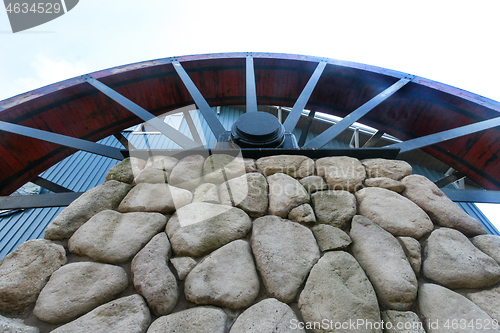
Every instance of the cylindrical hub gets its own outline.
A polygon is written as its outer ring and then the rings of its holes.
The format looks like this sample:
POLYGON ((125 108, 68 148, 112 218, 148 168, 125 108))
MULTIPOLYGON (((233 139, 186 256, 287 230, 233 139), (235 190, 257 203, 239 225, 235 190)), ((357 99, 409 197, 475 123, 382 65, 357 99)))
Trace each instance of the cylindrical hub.
POLYGON ((264 112, 247 112, 239 118, 233 125, 231 131, 231 140, 239 146, 243 148, 279 148, 284 145, 285 137, 285 131, 283 126, 274 115, 264 112))

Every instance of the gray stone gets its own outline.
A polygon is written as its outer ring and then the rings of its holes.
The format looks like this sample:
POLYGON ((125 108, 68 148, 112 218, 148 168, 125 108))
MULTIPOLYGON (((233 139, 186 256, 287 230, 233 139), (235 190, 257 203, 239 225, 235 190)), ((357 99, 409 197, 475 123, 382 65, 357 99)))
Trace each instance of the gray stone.
POLYGON ((199 304, 206 304, 237 309, 248 307, 255 299, 259 295, 260 285, 259 278, 254 264, 250 247, 246 241, 242 240, 236 240, 216 250, 209 255, 192 270, 185 279, 185 295, 187 300, 199 304))
POLYGON ((261 173, 268 176, 278 173, 283 173, 295 178, 303 178, 312 175, 314 172, 314 161, 306 156, 296 155, 274 155, 276 156, 271 156, 259 158, 256 162, 256 166, 261 173))
POLYGON ((381 305, 388 309, 403 311, 410 310, 417 295, 418 284, 415 274, 409 263, 404 251, 398 240, 392 235, 365 217, 358 215, 353 218, 350 235, 353 243, 351 247, 353 255, 358 261, 373 285, 381 305))
POLYGON ((38 328, 25 325, 22 320, 18 319, 12 319, 1 316, 0 317, 0 332, 5 333, 39 333, 39 329, 38 328))
POLYGON ((129 157, 120 162, 111 168, 108 172, 106 176, 106 181, 114 180, 126 183, 131 184, 136 176, 143 170, 146 163, 144 160, 133 157, 129 157))
POLYGON ((396 236, 406 236, 418 239, 432 231, 434 227, 433 223, 424 211, 418 206, 410 200, 395 192, 381 188, 372 187, 362 189, 356 193, 356 198, 358 202, 358 210, 359 214, 365 216, 389 232, 396 236))
POLYGON ((316 191, 320 191, 328 189, 328 185, 322 177, 318 176, 309 176, 299 180, 299 181, 310 194, 316 192, 316 191))
POLYGON ((177 210, 167 223, 166 231, 171 243, 173 251, 179 256, 187 256, 198 257, 214 250, 232 241, 243 237, 250 231, 252 224, 250 217, 241 209, 234 207, 201 202, 199 203, 192 203, 177 210))
POLYGON ((446 228, 441 228, 432 232, 425 244, 423 254, 423 272, 426 277, 447 287, 452 288, 480 288, 490 286, 500 281, 500 265, 492 258, 485 254, 474 246, 469 239, 457 230, 446 228))
POLYGON ((262 216, 267 212, 268 206, 268 185, 265 177, 259 173, 250 173, 224 182, 220 187, 220 195, 222 204, 232 205, 244 210, 248 214, 253 217, 258 217, 262 216))
POLYGON ((258 171, 256 166, 255 164, 255 160, 251 158, 244 158, 243 160, 244 162, 246 174, 247 173, 257 172, 258 171))
POLYGON ((136 294, 131 296, 123 297, 102 305, 96 308, 90 312, 75 320, 50 332, 52 333, 107 333, 111 332, 130 333, 142 333, 146 331, 151 321, 151 316, 148 307, 141 296, 136 294))
POLYGON ((134 184, 146 183, 155 184, 164 184, 168 183, 168 175, 165 171, 153 168, 147 168, 149 169, 145 169, 137 175, 137 176, 134 180, 134 184))
POLYGON ((404 178, 402 181, 406 187, 403 195, 413 201, 427 213, 433 222, 441 226, 456 229, 468 236, 473 236, 487 233, 481 223, 467 214, 456 204, 447 197, 435 184, 423 176, 417 175, 411 175, 404 178))
POLYGON ((245 164, 242 157, 240 156, 235 157, 230 155, 224 154, 215 154, 208 157, 205 161, 203 167, 204 178, 206 182, 215 183, 221 183, 230 179, 241 176, 245 174, 245 164))
POLYGON ((336 250, 343 249, 347 247, 352 243, 351 239, 347 233, 338 228, 328 225, 324 224, 320 224, 315 226, 311 228, 321 251, 336 250))
POLYGON ((177 273, 179 280, 184 280, 188 274, 197 264, 197 263, 193 258, 189 257, 178 257, 170 259, 170 261, 174 267, 177 272, 177 273))
POLYGON ((383 188, 399 193, 403 192, 405 188, 405 186, 402 182, 385 177, 380 177, 378 178, 369 178, 365 179, 364 184, 367 187, 379 187, 383 188))
POLYGON ((174 186, 179 187, 184 189, 193 190, 200 184, 202 177, 203 166, 205 159, 202 155, 191 155, 186 157, 179 161, 172 171, 170 175, 169 183, 174 186))
POLYGON ((338 191, 331 190, 329 191, 319 191, 312 194, 311 197, 317 219, 319 223, 331 225, 343 229, 347 229, 353 217, 356 213, 356 197, 351 193, 346 191, 336 190, 338 191))
POLYGON ((366 176, 365 168, 358 159, 344 156, 337 156, 333 157, 327 157, 316 160, 316 169, 318 175, 325 178, 331 190, 343 190, 353 192, 362 187, 362 184, 366 176))
POLYGON ((154 156, 150 156, 145 166, 145 169, 153 169, 162 170, 167 172, 167 174, 170 174, 173 169, 177 164, 179 161, 177 158, 169 156, 156 155, 154 156))
POLYGON ((47 240, 31 240, 20 245, 12 252, 5 257, 0 262, 0 311, 7 313, 24 313, 35 301, 50 275, 67 262, 65 251, 61 245, 57 245, 47 240))
POLYGON ((295 299, 299 288, 304 281, 312 267, 319 258, 320 254, 318 246, 311 230, 297 223, 281 219, 275 216, 266 216, 257 219, 253 222, 253 226, 251 242, 256 263, 264 284, 269 294, 273 297, 285 303, 290 303, 295 299))
POLYGON ((420 242, 413 238, 409 237, 397 237, 400 242, 412 268, 417 276, 420 273, 422 260, 421 255, 421 247, 420 242))
POLYGON ((288 305, 273 298, 268 298, 252 306, 246 310, 240 315, 232 326, 229 333, 242 333, 251 332, 255 333, 284 332, 306 333, 304 329, 294 328, 293 323, 297 324, 299 321, 293 311, 288 305))
POLYGON ((170 254, 170 244, 166 234, 162 232, 153 237, 145 247, 136 255, 132 261, 131 266, 134 287, 146 300, 153 313, 157 316, 165 315, 171 312, 177 303, 179 292, 177 281, 167 264, 170 254))
POLYGON ((125 262, 129 260, 155 235, 163 229, 164 229, 167 221, 164 215, 157 213, 146 213, 140 212, 123 214, 112 210, 105 210, 95 215, 86 223, 73 234, 68 243, 69 251, 76 254, 89 257, 97 261, 116 264, 125 262))
POLYGON ((416 313, 409 311, 403 311, 388 310, 382 312, 381 315, 382 320, 386 323, 384 333, 425 333, 422 323, 416 313))
POLYGON ((304 204, 294 208, 290 211, 288 215, 288 219, 295 222, 307 224, 313 224, 316 222, 316 218, 314 212, 312 208, 309 204, 304 204))
POLYGON ((158 318, 152 323, 147 332, 148 333, 175 333, 179 332, 200 333, 225 333, 228 322, 228 317, 223 310, 213 307, 196 307, 158 318))
POLYGON ((310 201, 309 194, 301 184, 295 179, 283 173, 274 173, 273 175, 266 177, 269 184, 269 214, 279 216, 285 218, 287 217, 289 212, 294 208, 305 203, 309 203, 310 201))
POLYGON ((194 193, 193 203, 194 202, 201 202, 220 203, 219 195, 218 192, 217 187, 215 184, 209 183, 203 183, 197 187, 194 193))
POLYGON ((112 210, 116 209, 122 200, 131 189, 130 185, 114 180, 110 180, 84 193, 61 212, 46 228, 44 237, 47 239, 60 239, 69 238, 76 230, 93 216, 99 212, 108 209, 112 210))
POLYGON ((471 333, 480 332, 499 332, 491 329, 492 318, 472 302, 463 296, 444 287, 434 284, 426 283, 419 286, 418 301, 418 308, 424 327, 428 333, 455 332, 471 333), (460 323, 466 323, 465 327, 460 328, 460 323), (486 323, 489 323, 489 329, 484 329, 486 323), (453 327, 452 323, 457 323, 457 326, 453 327), (444 327, 447 322, 449 327, 444 327), (483 329, 477 324, 480 323, 483 329), (473 326, 468 326, 471 322, 473 326))
MULTIPOLYGON (((341 323, 360 320, 373 323, 380 322, 380 313, 376 295, 370 282, 354 257, 346 252, 340 251, 326 252, 312 269, 304 288, 300 295, 298 305, 305 322, 322 322, 325 318, 328 322, 341 323)), ((381 333, 381 329, 370 328, 363 325, 353 330, 355 332, 374 332, 381 333)), ((333 332, 335 329, 312 329, 311 332, 333 332)), ((345 333, 349 330, 341 330, 345 333)))
POLYGON ((496 285, 493 287, 488 289, 480 290, 467 290, 464 295, 484 311, 492 318, 500 322, 500 285, 496 285))
POLYGON ((488 255, 494 259, 500 264, 500 236, 496 235, 478 235, 471 239, 472 243, 483 252, 488 255))
POLYGON ((379 158, 372 159, 367 159, 360 161, 366 169, 368 179, 369 178, 375 178, 384 177, 392 179, 399 181, 404 177, 412 173, 412 169, 411 165, 404 161, 400 160, 391 160, 379 158))
POLYGON ((98 306, 111 300, 116 295, 124 290, 128 285, 127 275, 123 268, 111 265, 89 262, 80 262, 65 265, 54 272, 38 297, 33 313, 37 318, 50 323, 65 323, 79 316, 88 312, 98 306))
POLYGON ((190 191, 165 184, 156 184, 140 183, 133 188, 127 195, 120 204, 118 208, 119 212, 156 212, 164 214, 171 214, 176 210, 192 202, 193 195, 190 191))

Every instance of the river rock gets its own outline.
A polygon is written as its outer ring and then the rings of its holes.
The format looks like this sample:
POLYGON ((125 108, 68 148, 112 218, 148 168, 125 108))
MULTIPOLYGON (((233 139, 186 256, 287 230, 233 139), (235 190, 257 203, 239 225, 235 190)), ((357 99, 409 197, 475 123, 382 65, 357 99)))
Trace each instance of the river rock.
POLYGON ((498 332, 498 330, 491 330, 492 318, 472 302, 465 297, 444 287, 435 284, 425 283, 419 286, 418 301, 418 309, 425 328, 428 333, 455 332, 471 333, 482 332, 498 332), (484 328, 485 323, 489 323, 490 329, 481 329, 477 323, 481 323, 484 328), (459 325, 465 322, 467 326, 472 322, 474 327, 466 326, 461 329, 459 325), (452 323, 457 323, 457 327, 452 327, 452 323), (444 326, 448 323, 448 327, 444 326))
POLYGON ((382 312, 381 315, 382 320, 385 322, 385 327, 384 333, 425 333, 423 326, 423 324, 416 313, 409 311, 403 311, 388 310, 382 312))
POLYGON ((494 259, 500 264, 500 236, 496 235, 478 235, 471 239, 472 243, 483 252, 488 255, 494 259))
POLYGON ((305 333, 305 330, 299 328, 293 329, 293 323, 297 324, 299 321, 293 311, 288 305, 273 298, 268 298, 252 306, 246 310, 240 315, 232 326, 229 333, 244 333, 249 332, 258 333, 281 332, 288 332, 305 333))
MULTIPOLYGON (((299 297, 298 305, 301 313, 306 323, 320 322, 325 319, 337 323, 341 323, 360 320, 373 323, 380 322, 380 313, 376 295, 370 282, 354 257, 346 252, 342 251, 325 252, 325 254, 312 269, 304 288, 299 297)), ((364 326, 354 328, 353 332, 373 332, 382 333, 381 329, 371 328, 364 326)), ((334 332, 334 329, 312 329, 311 332, 334 332)))
POLYGON ((363 189, 355 193, 358 204, 358 213, 368 218, 396 236, 406 236, 418 239, 433 230, 433 223, 424 211, 414 203, 401 195, 392 191, 381 188, 373 187, 363 189))
POLYGON ((261 173, 267 176, 270 176, 277 173, 281 173, 286 174, 294 178, 303 178, 312 175, 314 172, 314 161, 306 156, 298 155, 274 155, 276 156, 271 156, 259 158, 256 162, 256 166, 261 173))
POLYGON ((116 295, 124 290, 128 285, 127 275, 123 268, 111 265, 89 262, 79 262, 65 265, 54 272, 38 297, 33 313, 38 319, 51 323, 65 323, 79 316, 88 312, 98 306, 111 300, 116 295))
POLYGON ((46 240, 30 240, 20 245, 12 252, 5 257, 0 262, 0 312, 16 314, 25 312, 35 301, 51 274, 67 262, 66 253, 63 247, 46 240))
POLYGON ((356 213, 356 197, 351 193, 346 191, 336 190, 330 190, 328 191, 319 191, 312 194, 311 197, 317 219, 319 223, 331 225, 343 229, 347 229, 352 218, 356 213))
POLYGON ((457 230, 446 228, 441 228, 432 232, 425 244, 423 254, 423 272, 426 277, 443 285, 450 288, 480 288, 490 286, 500 281, 500 265, 493 259, 478 249, 471 243, 467 237, 457 230))
POLYGON ((456 229, 468 236, 473 236, 487 233, 480 222, 470 216, 451 200, 432 182, 424 176, 416 175, 411 175, 404 178, 402 181, 406 188, 403 195, 411 200, 421 207, 429 216, 433 222, 441 226, 456 229))
POLYGON ((336 250, 343 249, 347 247, 352 243, 351 239, 347 233, 338 228, 328 225, 324 224, 320 224, 315 226, 311 228, 321 251, 336 250))
POLYGON ((134 180, 134 184, 144 183, 159 184, 163 184, 168 183, 168 175, 165 171, 153 168, 148 168, 140 172, 134 180))
POLYGON ((162 170, 170 174, 173 169, 177 164, 179 161, 177 158, 170 156, 155 155, 149 157, 145 166, 145 169, 153 169, 162 170))
POLYGON ((367 187, 379 187, 387 189, 395 192, 400 193, 405 189, 405 185, 402 182, 385 177, 380 177, 378 178, 369 178, 365 179, 364 184, 367 187))
POLYGON ((102 305, 96 308, 90 312, 75 320, 50 332, 52 333, 107 333, 111 332, 130 333, 141 333, 146 331, 151 321, 151 316, 148 307, 140 295, 135 294, 130 296, 124 297, 118 299, 102 305))
POLYGON ((316 191, 320 191, 328 189, 328 185, 322 177, 318 176, 309 176, 299 180, 299 181, 310 194, 316 192, 316 191))
POLYGON ((301 184, 295 179, 283 173, 276 173, 266 178, 269 184, 269 214, 279 216, 285 218, 287 217, 289 212, 294 208, 305 203, 309 203, 310 201, 309 194, 301 184))
POLYGON ((422 260, 421 255, 421 246, 420 242, 413 238, 409 237, 397 237, 400 242, 412 268, 417 276, 420 273, 422 260))
POLYGON ((68 238, 82 225, 98 212, 109 209, 112 210, 116 209, 122 200, 130 190, 131 186, 125 183, 114 180, 110 180, 84 193, 61 212, 47 227, 45 231, 45 238, 54 240, 68 238))
POLYGON ((391 160, 379 158, 375 158, 373 159, 367 159, 360 161, 366 169, 367 177, 370 178, 375 178, 384 177, 399 181, 404 177, 412 173, 412 169, 411 165, 404 161, 400 160, 391 160))
POLYGON ((193 195, 190 191, 165 184, 156 184, 140 183, 135 186, 127 195, 120 204, 118 208, 119 212, 156 212, 164 214, 171 214, 176 210, 192 202, 193 195))
POLYGON ((254 301, 258 294, 260 289, 260 284, 258 275, 253 260, 250 246, 245 240, 236 240, 216 250, 208 256, 193 269, 188 275, 185 280, 185 291, 186 299, 197 304, 207 304, 236 309, 247 307, 254 301))
POLYGON ((39 329, 38 328, 25 325, 21 319, 13 319, 0 316, 0 332, 5 333, 39 333, 39 329))
POLYGON ((465 293, 465 296, 470 299, 473 303, 477 305, 491 317, 499 322, 500 322, 500 285, 497 284, 493 287, 488 289, 480 290, 472 290, 468 289, 465 293))
POLYGON ((203 170, 203 166, 205 159, 202 155, 190 155, 180 160, 177 164, 173 169, 170 175, 169 183, 174 186, 189 190, 194 190, 200 184, 203 170))
POLYGON ((350 235, 353 243, 351 247, 353 255, 358 261, 361 266, 372 283, 381 305, 388 309, 403 311, 410 309, 417 295, 418 284, 414 271, 410 265, 403 249, 398 240, 392 235, 365 217, 357 215, 353 219, 350 235))
POLYGON ((217 187, 215 184, 209 183, 203 183, 197 187, 194 193, 193 203, 194 202, 201 202, 220 203, 219 195, 218 192, 217 187))
POLYGON ((307 224, 313 224, 316 222, 316 218, 314 212, 312 208, 309 204, 304 204, 294 208, 290 211, 288 215, 288 219, 295 222, 307 224))
POLYGON ((213 307, 195 307, 189 309, 161 317, 154 321, 148 329, 147 333, 175 333, 179 332, 200 333, 225 333, 228 321, 228 317, 223 310, 213 307))
POLYGON ((206 182, 215 183, 221 183, 230 179, 241 176, 245 174, 245 164, 243 160, 240 156, 235 157, 230 155, 224 154, 213 154, 206 159, 204 163, 203 168, 204 178, 206 182))
POLYGON ((232 205, 244 210, 248 214, 252 217, 258 217, 262 216, 267 212, 268 206, 268 185, 265 177, 259 173, 250 173, 224 182, 220 187, 220 195, 222 204, 232 205))
POLYGON ((133 259, 131 265, 134 287, 146 300, 153 313, 157 316, 165 315, 171 312, 177 303, 179 294, 179 290, 176 279, 168 266, 168 261, 170 254, 170 244, 166 234, 162 232, 153 237, 149 242, 133 259))
POLYGON ((281 219, 275 216, 265 216, 254 220, 253 225, 251 243, 256 263, 264 284, 269 294, 273 297, 285 303, 290 303, 295 299, 299 288, 307 276, 311 268, 319 258, 320 254, 318 246, 311 230, 297 223, 281 219))
POLYGON ((167 221, 164 215, 157 213, 145 213, 139 212, 123 214, 112 210, 105 210, 95 215, 86 223, 75 232, 69 240, 68 245, 70 252, 80 255, 89 257, 97 261, 116 264, 125 262, 129 260, 155 235, 163 229, 164 229, 167 221))
POLYGON ((219 205, 201 202, 199 203, 192 203, 177 210, 169 220, 166 227, 166 231, 171 243, 173 251, 179 256, 189 256, 198 257, 214 250, 232 241, 243 237, 250 231, 252 224, 250 217, 241 209, 224 205, 219 205))
POLYGON ((177 273, 179 280, 184 280, 188 274, 197 264, 197 263, 193 258, 189 257, 178 257, 170 259, 170 261, 174 267, 177 272, 177 273))
POLYGON ((111 168, 108 172, 105 179, 107 181, 114 180, 122 182, 129 184, 132 184, 135 177, 143 170, 146 163, 144 160, 137 158, 133 157, 129 157, 120 162, 111 168))
POLYGON ((255 164, 255 160, 251 158, 244 158, 243 161, 244 161, 245 171, 247 173, 257 172, 258 170, 255 164))
POLYGON ((331 190, 343 190, 353 192, 362 187, 362 184, 366 176, 365 168, 358 159, 344 156, 336 156, 332 157, 327 157, 316 160, 316 169, 318 175, 325 178, 331 190))

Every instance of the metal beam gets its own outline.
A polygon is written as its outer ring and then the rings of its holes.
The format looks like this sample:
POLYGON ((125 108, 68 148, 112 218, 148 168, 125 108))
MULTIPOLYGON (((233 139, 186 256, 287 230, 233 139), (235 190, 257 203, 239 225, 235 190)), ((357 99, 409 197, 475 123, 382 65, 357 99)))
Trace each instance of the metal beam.
POLYGON ((62 207, 67 206, 75 200, 85 192, 69 192, 67 193, 46 194, 32 195, 28 195, 6 196, 0 197, 0 210, 28 209, 35 208, 58 207, 62 207))
POLYGON ((500 116, 495 118, 486 120, 445 131, 429 135, 414 139, 409 140, 399 143, 393 144, 386 147, 400 148, 401 153, 412 150, 417 149, 428 146, 445 141, 492 128, 500 126, 500 116))
POLYGON ((452 201, 459 202, 489 203, 493 203, 500 204, 500 191, 484 190, 475 190, 453 189, 447 189, 443 188, 442 190, 452 201))
POLYGON ((449 175, 438 180, 435 183, 439 188, 443 188, 467 176, 457 171, 455 171, 449 175))
POLYGON ((252 54, 248 53, 246 57, 246 112, 254 112, 258 111, 257 104, 256 89, 254 69, 254 63, 252 54))
POLYGON ((355 110, 312 140, 307 143, 303 148, 320 148, 322 147, 335 138, 361 118, 388 98, 403 87, 413 79, 409 78, 402 78, 391 86, 355 110))
POLYGON ((176 143, 180 146, 187 149, 198 147, 199 145, 194 141, 166 123, 161 119, 156 117, 148 111, 138 105, 117 92, 89 75, 83 75, 84 79, 90 84, 110 98, 146 122, 176 143))
POLYGON ((55 193, 59 193, 72 192, 74 191, 68 189, 53 182, 38 176, 31 180, 31 182, 44 188, 55 193))
POLYGON ((383 135, 385 134, 384 131, 378 130, 377 132, 372 135, 368 141, 364 144, 362 148, 367 148, 374 147, 383 135))
POLYGON ((314 89, 320 78, 327 63, 324 59, 323 61, 319 62, 315 70, 294 105, 291 111, 283 124, 286 131, 292 132, 296 125, 314 89))
POLYGON ((172 62, 174 68, 184 84, 188 90, 190 94, 206 121, 208 125, 217 139, 220 138, 218 137, 226 131, 223 126, 209 106, 205 99, 200 92, 187 73, 180 63, 177 59, 173 59, 172 62))
POLYGON ((97 143, 63 135, 15 124, 7 123, 9 122, 0 121, 0 130, 44 141, 49 142, 68 147, 115 159, 120 160, 124 158, 120 151, 120 149, 104 145, 97 143))
POLYGON ((187 123, 193 138, 199 145, 203 145, 203 143, 200 137, 193 120, 189 112, 190 111, 183 111, 183 114, 185 119, 187 123))
POLYGON ((301 147, 303 146, 306 140, 311 126, 314 119, 315 113, 317 111, 313 110, 311 111, 310 111, 306 121, 306 123, 303 129, 302 130, 301 135, 298 142, 298 146, 301 147))
POLYGON ((130 149, 136 149, 130 141, 120 132, 119 133, 115 133, 114 136, 125 148, 130 149))

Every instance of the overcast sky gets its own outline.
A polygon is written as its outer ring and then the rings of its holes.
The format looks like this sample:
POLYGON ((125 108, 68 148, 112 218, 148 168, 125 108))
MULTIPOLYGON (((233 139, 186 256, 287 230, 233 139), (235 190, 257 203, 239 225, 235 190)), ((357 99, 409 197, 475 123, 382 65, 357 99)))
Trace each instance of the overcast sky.
POLYGON ((152 59, 193 54, 227 52, 270 52, 304 54, 358 62, 397 70, 439 81, 496 100, 500 102, 500 58, 499 53, 500 13, 500 0, 466 1, 400 1, 325 1, 275 1, 271 0, 233 1, 202 0, 198 1, 142 0, 80 0, 79 4, 65 15, 45 24, 20 33, 12 34, 5 9, 0 8, 0 100, 49 84, 79 75, 115 66, 152 59))

